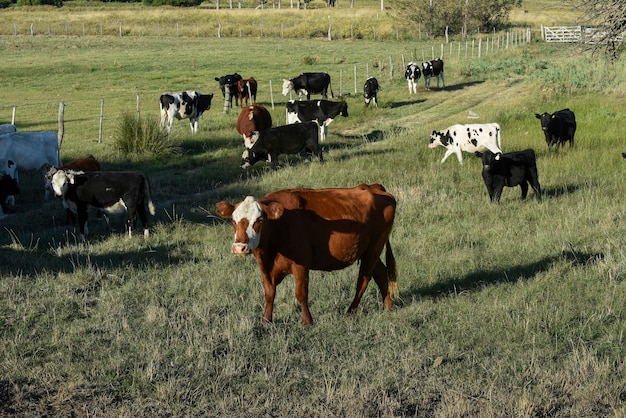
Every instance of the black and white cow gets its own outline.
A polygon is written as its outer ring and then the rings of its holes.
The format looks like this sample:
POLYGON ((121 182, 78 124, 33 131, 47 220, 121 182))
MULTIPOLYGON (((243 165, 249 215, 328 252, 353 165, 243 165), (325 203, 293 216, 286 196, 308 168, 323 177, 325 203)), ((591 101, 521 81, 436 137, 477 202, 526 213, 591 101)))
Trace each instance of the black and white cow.
POLYGON ((439 88, 439 79, 440 77, 445 88, 444 71, 444 64, 443 60, 438 58, 431 61, 427 61, 422 63, 422 70, 425 82, 425 86, 428 91, 430 88, 430 83, 432 76, 436 77, 437 81, 437 88, 439 88))
POLYGON ((369 77, 364 84, 364 96, 365 106, 369 106, 370 102, 374 103, 375 107, 378 107, 377 99, 377 95, 381 88, 376 78, 374 77, 369 77))
POLYGON ((417 94, 417 83, 421 75, 421 70, 416 62, 411 61, 407 65, 405 72, 405 78, 408 83, 409 94, 414 93, 412 94, 417 94))
POLYGON ((500 126, 496 123, 483 124, 453 125, 442 131, 433 131, 430 138, 429 148, 435 148, 442 145, 447 150, 441 161, 443 163, 452 153, 456 154, 458 160, 462 165, 462 151, 478 155, 488 150, 494 153, 502 153, 501 146, 500 126))
POLYGON ((236 105, 239 105, 239 102, 237 90, 237 82, 243 78, 240 74, 236 73, 229 74, 219 77, 215 77, 215 79, 219 84, 220 89, 224 98, 226 91, 226 85, 229 89, 229 105, 232 109, 232 102, 234 97, 236 105))
POLYGON ((9 214, 15 213, 14 208, 6 204, 5 202, 9 196, 14 196, 20 193, 20 191, 17 184, 17 180, 9 175, 5 174, 0 176, 0 219, 4 218, 9 214))
POLYGON ((574 146, 574 136, 576 129, 576 122, 574 113, 570 109, 566 108, 550 114, 546 112, 542 114, 535 114, 535 117, 541 121, 542 130, 543 130, 548 147, 555 145, 557 149, 568 141, 570 142, 570 147, 574 146))
POLYGON ((541 188, 538 179, 538 174, 534 149, 525 149, 527 150, 513 152, 502 154, 495 154, 487 150, 482 155, 482 161, 483 165, 482 176, 491 201, 495 203, 499 202, 504 186, 510 187, 521 186, 521 198, 526 199, 529 183, 535 193, 537 201, 541 202, 541 188))
POLYGON ((270 162, 276 166, 279 154, 296 154, 307 151, 318 156, 319 160, 323 162, 322 150, 319 145, 318 128, 316 122, 304 122, 300 123, 273 127, 260 132, 259 138, 250 149, 246 149, 242 155, 241 169, 246 169, 250 167, 258 161, 265 161, 270 162))
POLYGON ((87 222, 88 218, 88 207, 94 207, 109 213, 117 213, 125 210, 127 214, 126 227, 130 237, 138 215, 144 227, 144 236, 148 236, 148 222, 145 204, 146 194, 150 214, 155 215, 155 209, 151 196, 150 182, 144 173, 135 171, 127 172, 111 172, 93 171, 89 172, 57 170, 52 176, 51 181, 52 187, 56 195, 63 198, 67 206, 77 215, 81 238, 88 234, 87 222))
POLYGON ((160 98, 161 128, 167 127, 168 134, 171 132, 174 119, 182 120, 188 118, 190 122, 192 133, 197 133, 199 120, 204 112, 210 110, 213 94, 204 95, 198 91, 186 91, 174 93, 163 93, 160 98))
POLYGON ((315 121, 319 125, 320 131, 320 140, 324 142, 327 137, 328 125, 339 115, 344 117, 348 117, 348 107, 346 101, 334 102, 335 101, 321 100, 299 101, 289 100, 286 105, 286 120, 287 124, 298 123, 308 121, 315 121))
POLYGON ((310 72, 308 73, 303 73, 296 77, 289 80, 283 78, 282 94, 286 96, 292 91, 295 91, 298 95, 300 101, 305 93, 308 101, 310 99, 311 94, 321 94, 324 99, 327 99, 328 95, 328 89, 331 89, 331 97, 334 97, 334 93, 332 92, 330 75, 324 72, 310 72))

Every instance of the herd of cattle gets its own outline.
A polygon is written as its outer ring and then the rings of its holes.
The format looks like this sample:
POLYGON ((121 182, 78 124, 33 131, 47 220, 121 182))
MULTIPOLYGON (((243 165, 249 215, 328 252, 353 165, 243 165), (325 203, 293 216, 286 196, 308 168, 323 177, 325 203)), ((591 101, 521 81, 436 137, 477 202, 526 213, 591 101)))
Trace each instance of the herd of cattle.
MULTIPOLYGON (((257 199, 251 196, 234 205, 224 201, 215 205, 219 217, 232 220, 234 231, 233 254, 254 254, 262 274, 265 296, 264 322, 271 322, 276 287, 289 273, 295 277, 295 293, 302 310, 302 323, 311 324, 312 319, 308 306, 309 270, 333 271, 360 261, 356 293, 348 311, 354 312, 372 277, 379 288, 385 308, 391 308, 397 290, 395 261, 389 240, 395 216, 396 200, 381 184, 362 185, 351 188, 315 189, 289 189, 273 192, 257 199), (385 247, 385 264, 379 258, 385 247)), ((15 195, 19 195, 18 170, 28 171, 41 170, 44 178, 45 200, 51 191, 62 200, 69 224, 78 221, 81 238, 88 233, 88 207, 107 212, 126 211, 126 232, 132 234, 138 216, 148 236, 148 211, 154 216, 150 180, 139 171, 118 172, 104 171, 93 155, 61 165, 57 135, 52 132, 18 132, 13 124, 0 125, 0 219, 15 211, 15 195)), ((322 149, 319 142, 326 140, 328 125, 338 116, 348 117, 347 102, 328 100, 328 91, 334 98, 328 73, 304 73, 283 83, 283 96, 295 91, 299 100, 289 100, 286 105, 286 124, 274 127, 270 111, 256 103, 257 81, 235 73, 216 78, 226 103, 242 106, 235 126, 244 143, 241 166, 245 169, 260 161, 276 163, 280 154, 316 155, 323 162, 322 149), (322 94, 322 100, 310 100, 311 94, 322 94)), ((482 160, 482 176, 491 201, 498 202, 504 187, 521 187, 522 199, 526 198, 529 186, 534 190, 537 200, 542 200, 534 149, 506 153, 502 150, 500 125, 496 123, 480 124, 457 124, 431 133, 429 148, 446 148, 442 163, 452 154, 463 164, 462 151, 478 155, 482 160)), ((163 93, 160 97, 161 127, 170 134, 174 119, 189 119, 193 135, 197 132, 201 115, 210 109, 213 97, 193 90, 174 93, 163 93)), ((548 147, 559 147, 568 142, 573 146, 576 123, 574 113, 567 108, 551 114, 538 114, 548 147)), ((443 60, 437 59, 420 64, 411 61, 404 72, 410 94, 416 93, 418 79, 423 75, 428 90, 432 76, 445 85, 443 60)), ((363 86, 364 103, 378 107, 377 95, 381 88, 375 77, 368 77, 363 86)))

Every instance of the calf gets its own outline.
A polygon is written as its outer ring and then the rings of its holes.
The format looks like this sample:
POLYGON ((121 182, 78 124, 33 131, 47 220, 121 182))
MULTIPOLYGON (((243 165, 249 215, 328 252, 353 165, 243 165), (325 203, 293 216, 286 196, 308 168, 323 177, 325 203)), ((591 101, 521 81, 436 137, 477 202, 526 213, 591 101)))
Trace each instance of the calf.
MULTIPOLYGON (((71 170, 76 172, 81 171, 85 172, 88 171, 100 171, 101 167, 99 162, 93 155, 89 155, 88 157, 77 159, 62 165, 58 167, 54 167, 46 165, 47 172, 45 177, 46 179, 46 189, 52 191, 53 191, 51 180, 54 174, 59 170, 67 171, 71 170)), ((66 204, 64 200, 62 203, 66 210, 66 223, 69 224, 76 222, 76 218, 74 213, 66 204)), ((100 215, 100 211, 98 211, 98 215, 100 215)))
POLYGON ((244 79, 236 81, 237 97, 242 108, 244 105, 244 99, 247 106, 249 98, 251 103, 256 104, 257 88, 257 82, 253 77, 248 79, 244 79))
POLYGON ((287 123, 290 124, 308 121, 316 121, 320 128, 320 140, 324 142, 327 137, 328 125, 339 115, 344 117, 348 117, 348 107, 346 101, 334 102, 335 101, 321 100, 297 101, 289 100, 286 105, 287 118, 287 123))
POLYGON ((526 199, 529 183, 535 193, 538 202, 541 202, 541 190, 538 178, 535 153, 533 149, 526 150, 501 154, 495 154, 488 150, 482 154, 482 162, 483 164, 482 175, 485 185, 488 191, 491 202, 498 203, 501 197, 502 191, 505 186, 510 187, 521 186, 521 198, 526 199))
POLYGON ((9 175, 5 174, 0 177, 0 219, 4 218, 9 214, 15 213, 15 210, 7 205, 5 202, 9 196, 14 196, 20 193, 17 183, 17 180, 9 175))
POLYGON ((108 213, 115 213, 126 209, 127 215, 126 227, 130 237, 136 223, 136 218, 138 214, 144 228, 144 236, 148 236, 148 221, 145 206, 145 198, 147 194, 149 213, 155 215, 155 208, 152 201, 150 183, 147 177, 142 172, 81 172, 58 170, 52 175, 51 184, 56 195, 63 198, 66 203, 77 215, 79 224, 80 235, 83 239, 88 232, 87 224, 88 216, 87 210, 89 206, 101 209, 108 213))
POLYGON ((500 128, 499 124, 495 123, 490 123, 486 124, 453 125, 442 131, 433 131, 430 138, 429 148, 435 148, 442 145, 447 150, 441 161, 442 164, 452 153, 456 154, 458 160, 462 165, 462 151, 473 153, 477 155, 487 150, 491 151, 495 154, 502 153, 501 147, 500 128))
POLYGON ((308 306, 309 270, 333 271, 343 269, 355 263, 359 263, 355 296, 347 312, 355 313, 369 282, 373 277, 381 294, 384 308, 391 309, 394 304, 392 297, 398 295, 396 264, 389 240, 393 225, 396 208, 396 199, 379 184, 362 184, 353 188, 331 189, 291 189, 276 191, 258 199, 250 196, 235 205, 223 201, 216 204, 216 212, 221 218, 231 219, 235 234, 231 250, 233 254, 245 255, 253 254, 261 271, 265 300, 265 307, 262 318, 263 323, 272 322, 274 301, 277 287, 289 273, 294 276, 296 298, 301 306, 301 322, 308 326, 313 320, 308 306), (380 258, 385 247, 385 264, 380 258))
POLYGON ((573 147, 574 143, 574 136, 576 129, 576 122, 574 113, 569 109, 567 108, 550 114, 545 112, 542 114, 535 114, 535 117, 541 121, 542 130, 543 130, 548 147, 555 145, 557 149, 568 141, 570 142, 570 147, 573 147))
POLYGON ((417 91, 417 82, 421 76, 421 72, 417 63, 412 61, 413 62, 409 62, 405 71, 405 78, 408 83, 409 94, 413 93, 414 95, 417 91))
POLYGON ((258 139, 250 149, 246 149, 242 155, 241 169, 246 169, 250 167, 258 161, 266 161, 271 162, 273 166, 276 166, 279 154, 296 154, 306 150, 318 156, 320 162, 323 162, 322 150, 319 145, 318 128, 316 122, 304 122, 299 124, 285 125, 267 129, 261 132, 258 139))
POLYGON ((242 135, 244 142, 245 148, 251 148, 258 138, 260 132, 271 127, 272 125, 272 118, 270 113, 264 106, 254 104, 244 107, 241 111, 238 117, 236 128, 238 133, 242 135))
POLYGON ((166 126, 168 133, 171 133, 173 122, 175 118, 179 120, 188 118, 190 123, 191 129, 194 134, 198 132, 198 124, 201 117, 204 112, 210 109, 213 94, 204 95, 197 91, 185 91, 176 93, 163 93, 160 97, 161 125, 162 128, 166 126))
POLYGON ((432 76, 436 77, 437 83, 437 88, 439 88, 439 79, 440 77, 445 88, 444 71, 444 63, 442 59, 436 59, 431 61, 427 61, 422 63, 425 86, 428 91, 430 88, 430 83, 432 76))
POLYGON ((377 98, 377 94, 381 89, 377 80, 375 77, 370 77, 365 81, 364 88, 364 96, 365 106, 369 106, 370 102, 373 102, 376 108, 378 108, 377 98))

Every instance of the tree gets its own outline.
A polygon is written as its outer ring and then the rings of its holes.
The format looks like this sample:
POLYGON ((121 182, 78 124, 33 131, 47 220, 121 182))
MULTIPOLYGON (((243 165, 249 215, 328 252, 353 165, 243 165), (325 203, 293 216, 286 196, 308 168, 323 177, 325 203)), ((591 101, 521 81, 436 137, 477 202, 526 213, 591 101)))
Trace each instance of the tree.
POLYGON ((588 22, 589 26, 595 26, 599 25, 603 28, 596 33, 595 42, 591 45, 594 52, 604 51, 612 60, 617 59, 620 54, 624 52, 625 48, 626 34, 626 1, 622 0, 581 0, 581 7, 587 12, 588 22))
POLYGON ((522 0, 465 0, 461 1, 455 0, 396 0, 388 8, 391 15, 413 26, 417 26, 429 36, 443 35, 447 27, 450 33, 458 33, 464 36, 475 27, 476 30, 487 31, 507 24, 510 9, 521 5, 522 0))

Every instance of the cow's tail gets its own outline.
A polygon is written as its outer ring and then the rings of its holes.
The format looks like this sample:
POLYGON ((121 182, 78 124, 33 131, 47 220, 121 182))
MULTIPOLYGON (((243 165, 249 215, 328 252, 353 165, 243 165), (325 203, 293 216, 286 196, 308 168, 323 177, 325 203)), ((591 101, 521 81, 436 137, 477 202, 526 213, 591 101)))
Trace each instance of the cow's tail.
POLYGON ((145 181, 145 185, 148 199, 148 207, 150 214, 154 216, 156 213, 155 207, 152 200, 151 191, 151 187, 150 182, 147 176, 144 174, 143 176, 145 181))
POLYGON ((389 238, 386 243, 386 255, 385 253, 386 261, 387 272, 388 286, 388 290, 393 300, 399 298, 399 293, 397 281, 397 272, 396 261, 391 248, 389 238))
POLYGON ((329 83, 329 86, 328 86, 331 92, 331 98, 334 98, 334 93, 332 89, 332 85, 330 81, 329 83))

